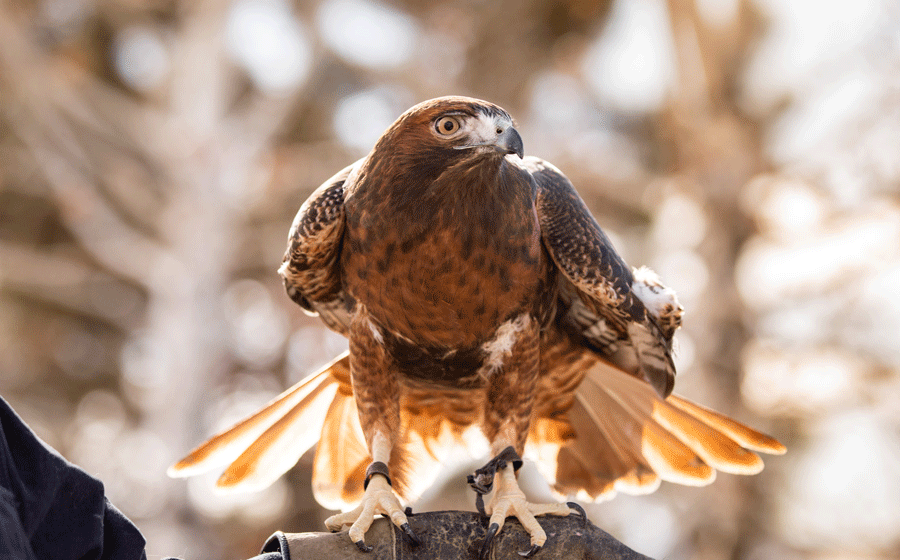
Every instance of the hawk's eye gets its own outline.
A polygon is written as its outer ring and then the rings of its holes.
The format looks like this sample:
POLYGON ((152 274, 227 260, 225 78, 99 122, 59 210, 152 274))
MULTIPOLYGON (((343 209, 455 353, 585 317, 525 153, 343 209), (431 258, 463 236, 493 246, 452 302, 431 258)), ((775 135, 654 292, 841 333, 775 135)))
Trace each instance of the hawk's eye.
POLYGON ((451 135, 458 131, 461 126, 456 118, 448 116, 444 116, 437 120, 435 126, 437 132, 443 135, 451 135))

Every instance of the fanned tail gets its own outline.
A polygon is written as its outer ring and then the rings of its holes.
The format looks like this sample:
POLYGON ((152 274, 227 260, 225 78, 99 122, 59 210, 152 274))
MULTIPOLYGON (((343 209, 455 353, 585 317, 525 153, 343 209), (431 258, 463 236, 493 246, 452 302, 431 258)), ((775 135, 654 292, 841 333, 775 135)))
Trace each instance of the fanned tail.
POLYGON ((530 438, 538 467, 560 496, 577 496, 582 500, 599 501, 612 498, 618 490, 632 495, 653 492, 662 480, 688 485, 699 486, 712 483, 717 471, 746 475, 758 473, 764 466, 756 452, 782 454, 786 450, 781 443, 734 420, 673 394, 663 401, 649 384, 606 363, 599 363, 588 371, 576 392, 574 403, 564 419, 534 418, 530 438))
POLYGON ((293 466, 306 451, 319 440, 328 409, 340 396, 342 387, 349 393, 349 370, 348 355, 346 351, 332 362, 275 398, 259 410, 203 443, 169 469, 168 474, 173 477, 188 477, 228 465, 217 483, 218 488, 250 491, 265 488, 293 466))
MULTIPOLYGON (((717 471, 746 475, 758 473, 764 465, 757 453, 782 454, 786 450, 781 443, 730 418, 673 394, 663 401, 649 384, 603 361, 589 369, 574 394, 571 406, 565 415, 552 418, 537 416, 532 420, 526 452, 560 497, 575 496, 588 502, 613 498, 618 490, 633 495, 653 492, 663 480, 697 487, 713 482, 717 471)), ((228 466, 216 484, 222 489, 253 490, 267 487, 291 467, 318 441, 313 467, 313 492, 318 502, 331 509, 348 509, 362 497, 364 472, 370 460, 350 384, 348 353, 344 353, 331 363, 283 393, 255 413, 209 439, 168 470, 171 477, 185 477, 228 466)), ((447 392, 430 401, 419 394, 408 395, 401 407, 403 432, 390 466, 392 481, 399 495, 409 502, 431 484, 442 462, 460 445, 477 450, 478 434, 468 434, 466 424, 448 421, 454 412, 466 418, 481 405, 476 399, 447 392), (411 464, 401 463, 397 458, 406 457, 411 464), (417 476, 408 476, 413 465, 417 476)))
MULTIPOLYGON (((326 508, 345 510, 354 507, 362 497, 365 471, 371 460, 360 423, 350 379, 348 352, 274 399, 256 412, 206 441, 169 469, 169 476, 188 477, 226 466, 216 485, 221 489, 238 491, 253 491, 267 487, 293 466, 308 449, 318 442, 313 464, 312 487, 316 500, 326 508)), ((446 416, 464 408, 474 414, 479 407, 468 394, 454 399, 440 393, 427 398, 427 393, 415 392, 404 399, 401 406, 402 426, 389 467, 393 489, 407 502, 414 500, 435 480, 443 461, 457 444, 467 444, 460 427, 446 421, 446 416)))
POLYGON ((312 488, 315 499, 324 507, 335 510, 345 510, 357 503, 363 495, 363 483, 367 466, 371 460, 365 441, 352 392, 347 387, 339 391, 330 405, 322 426, 321 437, 314 458, 312 478, 312 488))
MULTIPOLYGON (((401 427, 389 465, 392 487, 399 497, 407 503, 414 501, 433 484, 446 462, 454 458, 451 454, 463 452, 475 456, 482 456, 488 445, 477 427, 454 423, 447 419, 457 413, 469 419, 480 409, 480 398, 464 392, 444 391, 437 389, 426 391, 409 389, 400 402, 401 427)), ((339 390, 328 412, 315 458, 312 480, 315 499, 326 508, 346 510, 358 504, 364 493, 363 482, 366 468, 371 460, 366 445, 353 395, 347 387, 339 390)))

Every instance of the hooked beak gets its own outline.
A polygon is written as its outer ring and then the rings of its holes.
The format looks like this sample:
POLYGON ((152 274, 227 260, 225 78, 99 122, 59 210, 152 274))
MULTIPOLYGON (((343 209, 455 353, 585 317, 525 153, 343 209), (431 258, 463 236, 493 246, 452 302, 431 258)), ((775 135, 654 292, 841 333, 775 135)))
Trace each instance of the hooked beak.
POLYGON ((506 154, 515 154, 521 159, 524 155, 524 148, 522 138, 516 129, 511 126, 507 126, 497 138, 493 146, 506 154))

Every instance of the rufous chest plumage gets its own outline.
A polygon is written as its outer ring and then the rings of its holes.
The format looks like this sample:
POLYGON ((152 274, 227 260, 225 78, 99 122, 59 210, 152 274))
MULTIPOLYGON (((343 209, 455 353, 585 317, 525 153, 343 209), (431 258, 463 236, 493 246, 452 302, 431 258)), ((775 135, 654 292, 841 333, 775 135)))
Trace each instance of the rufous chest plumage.
POLYGON ((516 173, 518 169, 503 163, 497 177, 483 174, 472 177, 443 176, 441 180, 414 191, 365 184, 345 200, 347 227, 341 259, 344 286, 376 323, 388 333, 435 352, 476 348, 489 341, 504 322, 525 312, 537 315, 548 293, 549 271, 547 257, 541 245, 540 232, 530 183, 502 177, 502 173, 516 173))

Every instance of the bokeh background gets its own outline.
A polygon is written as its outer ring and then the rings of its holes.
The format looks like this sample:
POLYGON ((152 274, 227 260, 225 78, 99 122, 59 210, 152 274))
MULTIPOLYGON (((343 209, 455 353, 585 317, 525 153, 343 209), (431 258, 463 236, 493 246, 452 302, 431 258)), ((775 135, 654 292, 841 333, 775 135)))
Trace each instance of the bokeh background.
MULTIPOLYGON (((790 449, 755 477, 720 476, 712 486, 697 489, 665 484, 651 497, 623 497, 589 508, 593 521, 640 552, 664 559, 884 559, 900 557, 900 7, 895 1, 745 0, 197 0, 0 0, 0 392, 45 440, 105 483, 110 497, 145 532, 150 559, 168 555, 215 560, 252 557, 271 531, 320 530, 326 515, 310 497, 308 457, 274 487, 260 494, 221 497, 211 491, 214 478, 169 481, 164 468, 202 439, 270 398, 347 346, 287 300, 276 274, 293 213, 319 183, 366 152, 385 127, 411 104, 440 94, 467 94, 497 102, 517 117, 527 153, 547 158, 567 172, 629 263, 651 265, 679 294, 688 314, 679 338, 677 391, 779 437, 790 449)), ((473 507, 461 484, 452 483, 423 507, 473 507)))

